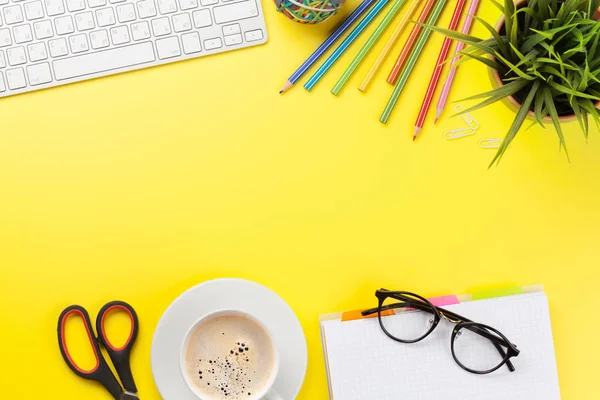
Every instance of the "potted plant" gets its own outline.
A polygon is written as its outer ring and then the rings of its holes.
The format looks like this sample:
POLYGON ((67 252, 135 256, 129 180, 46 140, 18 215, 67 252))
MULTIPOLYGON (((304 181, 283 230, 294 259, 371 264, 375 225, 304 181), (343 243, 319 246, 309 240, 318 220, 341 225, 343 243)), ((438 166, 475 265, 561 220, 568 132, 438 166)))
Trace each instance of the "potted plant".
POLYGON ((561 125, 565 121, 577 119, 587 141, 589 129, 589 116, 600 128, 600 117, 597 109, 600 105, 600 22, 593 18, 600 6, 600 0, 522 0, 515 3, 511 0, 504 0, 503 6, 494 0, 489 0, 502 11, 503 15, 495 28, 481 18, 474 16, 492 35, 488 40, 433 26, 426 27, 468 44, 461 53, 462 61, 474 59, 486 65, 496 88, 488 92, 475 95, 464 100, 485 99, 478 104, 464 111, 468 112, 501 100, 512 105, 517 110, 512 124, 490 166, 499 161, 528 116, 543 127, 545 122, 552 123, 557 134, 561 148, 568 154, 561 125))

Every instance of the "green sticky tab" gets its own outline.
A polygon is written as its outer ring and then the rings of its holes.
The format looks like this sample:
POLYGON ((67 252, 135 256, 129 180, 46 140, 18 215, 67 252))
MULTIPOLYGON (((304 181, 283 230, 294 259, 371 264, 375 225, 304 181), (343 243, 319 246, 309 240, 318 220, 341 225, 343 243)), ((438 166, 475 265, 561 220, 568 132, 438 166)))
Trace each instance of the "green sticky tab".
POLYGON ((510 287, 495 289, 491 289, 474 293, 472 295, 472 300, 477 300, 515 295, 524 293, 522 286, 514 286, 510 287))

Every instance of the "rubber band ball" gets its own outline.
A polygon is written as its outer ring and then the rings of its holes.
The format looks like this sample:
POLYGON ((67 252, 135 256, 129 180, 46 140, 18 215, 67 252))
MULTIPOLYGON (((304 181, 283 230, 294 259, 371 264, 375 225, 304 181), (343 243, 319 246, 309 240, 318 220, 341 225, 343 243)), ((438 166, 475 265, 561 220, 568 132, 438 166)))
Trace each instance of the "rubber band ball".
POLYGON ((324 21, 333 15, 337 13, 341 6, 344 4, 345 0, 274 0, 277 7, 277 11, 294 21, 303 24, 317 24, 324 21))

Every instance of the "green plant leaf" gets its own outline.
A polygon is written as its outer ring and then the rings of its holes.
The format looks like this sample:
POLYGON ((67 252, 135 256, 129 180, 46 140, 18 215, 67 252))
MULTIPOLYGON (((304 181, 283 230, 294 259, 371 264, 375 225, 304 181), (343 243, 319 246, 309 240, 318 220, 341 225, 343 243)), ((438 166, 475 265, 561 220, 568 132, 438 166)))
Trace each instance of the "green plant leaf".
POLYGON ((589 135, 589 128, 588 115, 586 110, 582 111, 579 105, 577 100, 573 100, 570 104, 576 116, 584 134, 585 139, 587 144, 589 135))
POLYGON ((555 82, 549 81, 549 85, 553 88, 560 92, 571 96, 575 96, 594 100, 600 100, 600 97, 581 92, 578 91, 574 89, 566 87, 555 82))
POLYGON ((547 110, 545 113, 544 104, 544 100, 540 90, 536 94, 534 108, 534 112, 537 123, 544 128, 545 128, 545 126, 543 122, 543 118, 547 115, 547 110))
POLYGON ((500 52, 506 56, 504 57, 508 56, 509 52, 508 46, 506 46, 506 42, 504 41, 500 35, 493 26, 483 19, 477 16, 473 16, 476 21, 477 21, 485 27, 491 34, 498 44, 500 52))
POLYGON ((556 108, 549 87, 543 87, 542 90, 544 98, 545 103, 548 109, 550 115, 552 119, 556 132, 559 138, 560 145, 565 151, 568 160, 570 161, 566 144, 562 129, 556 108))
MULTIPOLYGON (((502 70, 504 68, 497 62, 492 60, 492 59, 482 56, 477 55, 470 53, 466 53, 461 51, 460 54, 466 57, 474 59, 498 71, 502 70)), ((455 65, 459 65, 458 63, 455 65)))
POLYGON ((580 99, 579 104, 583 109, 587 111, 589 115, 591 115, 594 120, 596 127, 600 129, 600 117, 597 110, 594 105, 590 100, 586 99, 580 99))
POLYGON ((532 80, 537 79, 533 76, 527 74, 513 64, 501 55, 500 53, 496 52, 496 57, 500 59, 502 62, 508 66, 510 70, 519 76, 525 79, 532 80))
POLYGON ((540 81, 536 80, 525 100, 519 109, 515 117, 511 126, 495 156, 488 167, 490 167, 498 163, 518 132, 526 118, 533 100, 540 85, 540 81))

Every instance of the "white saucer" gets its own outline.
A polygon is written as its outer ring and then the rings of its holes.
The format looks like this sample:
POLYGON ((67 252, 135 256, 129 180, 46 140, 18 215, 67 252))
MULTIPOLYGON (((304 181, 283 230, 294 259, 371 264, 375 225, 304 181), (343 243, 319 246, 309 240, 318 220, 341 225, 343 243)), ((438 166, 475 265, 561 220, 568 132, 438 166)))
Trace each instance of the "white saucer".
POLYGON ((206 282, 187 290, 168 307, 158 324, 154 335, 151 352, 151 365, 155 384, 164 400, 199 400, 189 389, 180 372, 180 352, 185 335, 192 324, 205 314, 221 309, 236 309, 250 314, 262 321, 272 335, 280 354, 280 370, 273 388, 285 400, 292 400, 296 398, 303 384, 307 366, 307 345, 303 330, 294 312, 281 297, 266 287, 250 281, 238 279, 219 279, 206 282))

